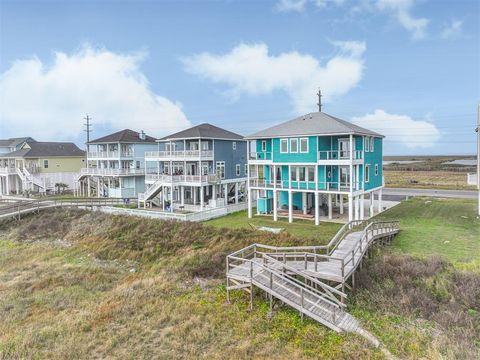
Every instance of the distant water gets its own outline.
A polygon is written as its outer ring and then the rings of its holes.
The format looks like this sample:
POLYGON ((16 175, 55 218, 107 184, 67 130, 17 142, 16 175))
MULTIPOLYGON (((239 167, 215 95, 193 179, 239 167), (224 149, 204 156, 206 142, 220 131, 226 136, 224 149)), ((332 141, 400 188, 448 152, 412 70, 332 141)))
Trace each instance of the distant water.
POLYGON ((477 164, 477 160, 475 159, 458 159, 456 160, 445 162, 445 164, 451 164, 469 166, 474 166, 477 164))
POLYGON ((385 165, 394 164, 409 164, 413 163, 422 162, 422 160, 392 160, 390 161, 383 161, 384 166, 385 165))

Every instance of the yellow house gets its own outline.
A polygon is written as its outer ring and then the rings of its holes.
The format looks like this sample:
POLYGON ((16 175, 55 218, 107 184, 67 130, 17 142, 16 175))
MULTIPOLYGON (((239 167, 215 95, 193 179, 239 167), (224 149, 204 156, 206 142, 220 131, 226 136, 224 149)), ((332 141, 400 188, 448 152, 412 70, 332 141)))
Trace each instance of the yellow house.
POLYGON ((74 143, 66 142, 44 142, 30 141, 23 144, 18 150, 5 154, 0 154, 0 193, 4 194, 19 193, 24 191, 41 192, 50 192, 55 190, 55 183, 63 183, 73 190, 81 168, 85 167, 85 152, 77 147, 74 143))

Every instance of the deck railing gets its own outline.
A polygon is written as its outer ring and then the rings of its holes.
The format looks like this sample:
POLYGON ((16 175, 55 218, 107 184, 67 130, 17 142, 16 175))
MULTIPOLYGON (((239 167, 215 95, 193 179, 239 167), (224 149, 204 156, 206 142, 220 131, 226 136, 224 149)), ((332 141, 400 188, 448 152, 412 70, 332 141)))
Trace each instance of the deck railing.
MULTIPOLYGON (((350 151, 348 150, 328 150, 326 151, 318 151, 318 160, 349 160, 350 158, 350 151)), ((353 150, 353 160, 358 160, 363 159, 363 151, 359 150, 355 150, 354 152, 353 150)))
POLYGON ((178 151, 153 151, 145 152, 145 160, 152 160, 172 158, 174 159, 193 158, 213 158, 213 150, 180 150, 178 151))

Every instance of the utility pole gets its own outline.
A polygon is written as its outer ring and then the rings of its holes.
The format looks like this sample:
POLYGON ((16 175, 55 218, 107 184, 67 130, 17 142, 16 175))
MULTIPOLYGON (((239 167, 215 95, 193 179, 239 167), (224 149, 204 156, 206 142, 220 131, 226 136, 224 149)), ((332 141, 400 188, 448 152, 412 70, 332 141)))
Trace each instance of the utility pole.
POLYGON ((85 123, 84 123, 86 135, 86 162, 87 162, 86 166, 87 168, 89 167, 89 163, 88 154, 89 150, 90 134, 92 131, 91 129, 92 125, 90 121, 91 119, 88 114, 87 114, 85 118, 84 117, 85 123))
POLYGON ((322 110, 322 104, 321 99, 322 95, 321 90, 320 88, 317 94, 318 98, 318 105, 317 103, 319 110, 320 113, 322 110))
POLYGON ((480 103, 478 104, 477 113, 477 126, 475 130, 477 133, 477 180, 478 200, 478 214, 480 217, 480 103))

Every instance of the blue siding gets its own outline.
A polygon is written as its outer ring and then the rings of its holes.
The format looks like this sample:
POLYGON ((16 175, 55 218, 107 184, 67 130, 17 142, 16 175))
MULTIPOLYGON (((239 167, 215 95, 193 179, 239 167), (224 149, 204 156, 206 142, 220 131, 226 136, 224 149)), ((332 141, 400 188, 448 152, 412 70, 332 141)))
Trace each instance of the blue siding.
POLYGON ((214 140, 214 166, 217 161, 225 161, 225 179, 229 179, 242 178, 246 177, 244 169, 247 162, 247 141, 236 141, 236 150, 233 149, 233 141, 229 140, 214 140), (240 166, 240 174, 238 177, 236 174, 236 166, 238 163, 240 166))

